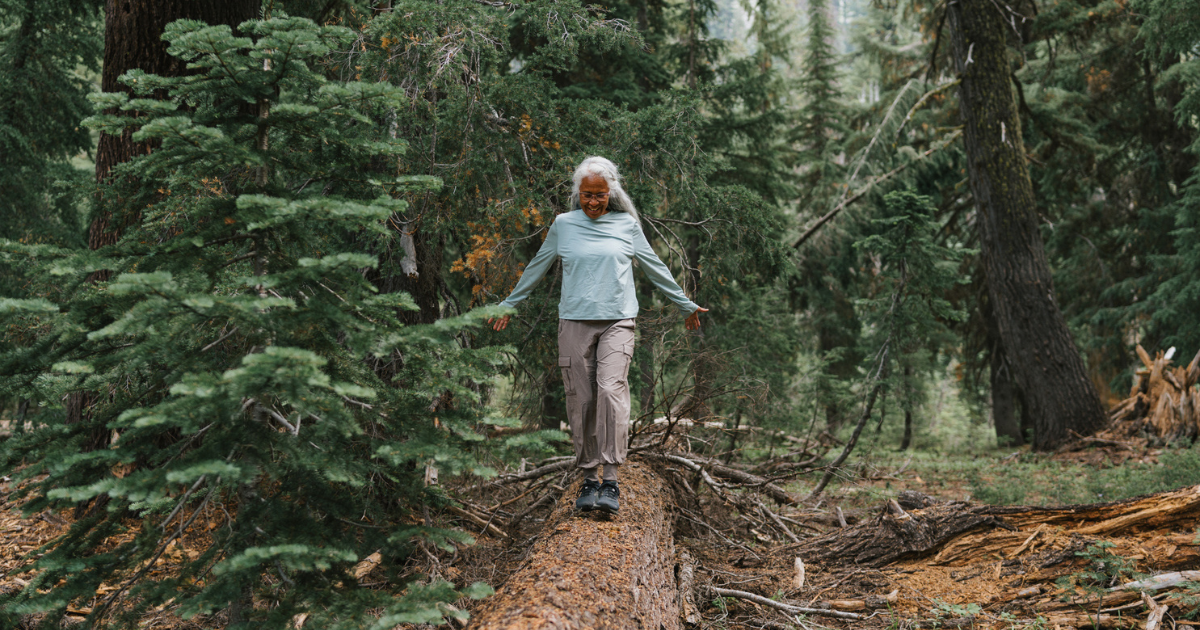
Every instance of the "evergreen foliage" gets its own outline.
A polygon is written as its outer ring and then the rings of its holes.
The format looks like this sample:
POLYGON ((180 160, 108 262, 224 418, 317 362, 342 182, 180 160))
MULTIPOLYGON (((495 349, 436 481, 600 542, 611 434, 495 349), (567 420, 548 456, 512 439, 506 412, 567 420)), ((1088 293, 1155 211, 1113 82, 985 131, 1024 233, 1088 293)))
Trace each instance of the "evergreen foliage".
POLYGON ((284 627, 294 615, 306 611, 320 627, 391 627, 400 622, 438 621, 451 613, 444 603, 488 592, 435 580, 410 584, 402 594, 360 588, 347 570, 358 560, 380 549, 392 570, 419 546, 466 543, 464 533, 421 525, 420 507, 447 500, 422 482, 424 466, 433 462, 448 474, 488 474, 465 449, 483 438, 471 428, 479 421, 477 393, 466 385, 486 379, 498 358, 494 350, 463 350, 453 337, 489 311, 424 326, 401 326, 396 311, 415 306, 406 294, 376 292, 362 275, 378 261, 354 248, 363 237, 387 238, 384 223, 413 192, 437 189, 434 178, 397 175, 396 163, 408 147, 378 122, 409 102, 401 90, 384 84, 329 80, 313 68, 354 41, 353 31, 296 18, 277 18, 242 25, 249 38, 234 37, 229 28, 177 21, 166 32, 171 53, 189 61, 198 73, 173 80, 131 71, 124 80, 136 93, 97 95, 97 109, 118 108, 122 114, 93 117, 90 125, 109 134, 132 126, 136 138, 161 140, 160 149, 123 165, 101 197, 113 212, 139 212, 142 217, 115 246, 94 252, 6 242, 4 260, 34 269, 42 284, 38 297, 1 301, 5 324, 38 332, 35 339, 3 357, 4 391, 48 404, 77 389, 99 392, 99 401, 77 425, 50 408, 19 427, 3 448, 4 468, 25 481, 26 512, 73 507, 84 516, 33 565, 40 572, 27 588, 1 604, 13 613, 48 612, 51 625, 74 599, 91 597, 103 583, 121 585, 136 606, 119 614, 108 605, 122 592, 110 595, 89 617, 92 624, 134 623, 139 612, 174 599, 185 616, 226 610, 241 627, 284 627), (181 531, 216 505, 229 510, 212 532, 213 544, 185 562, 180 574, 149 580, 145 574, 181 531), (402 367, 387 381, 371 369, 371 358, 401 354, 402 367), (110 447, 87 451, 82 446, 94 431, 114 433, 110 447), (137 539, 112 548, 104 540, 139 523, 137 539), (93 285, 86 279, 97 268, 115 272, 112 281, 93 285), (251 595, 271 601, 269 609, 249 608, 251 595), (154 89, 171 94, 166 102, 145 97, 154 89))
POLYGON ((1155 266, 1156 276, 1163 279, 1149 300, 1151 309, 1150 334, 1161 340, 1161 346, 1177 346, 1187 353, 1200 348, 1200 332, 1196 324, 1196 313, 1200 311, 1200 159, 1200 101, 1200 61, 1195 53, 1200 43, 1200 24, 1185 16, 1195 16, 1197 2, 1181 0, 1157 0, 1143 3, 1148 16, 1144 36, 1145 42, 1159 42, 1158 60, 1167 68, 1158 78, 1158 88, 1175 89, 1175 124, 1189 132, 1191 143, 1186 149, 1194 165, 1183 184, 1172 182, 1174 197, 1164 208, 1166 215, 1174 219, 1174 228, 1171 232, 1176 255, 1160 255, 1155 266))
MULTIPOLYGON (((934 217, 936 209, 929 199, 906 190, 886 194, 879 215, 873 219, 874 233, 856 242, 855 247, 877 260, 874 295, 862 301, 860 307, 869 332, 865 337, 872 370, 883 374, 890 382, 885 392, 895 393, 897 404, 908 416, 925 401, 925 375, 938 366, 936 359, 938 351, 954 342, 949 324, 966 319, 966 313, 944 297, 965 280, 959 271, 962 258, 975 252, 940 244, 936 238, 940 227, 934 217), (874 364, 883 361, 882 368, 874 364)), ((911 434, 906 430, 905 448, 911 434)))
MULTIPOLYGON (((69 160, 91 148, 88 131, 78 123, 92 112, 86 98, 91 89, 89 74, 99 70, 102 2, 67 0, 0 2, 0 93, 5 94, 0 106, 0 238, 73 246, 81 244, 81 219, 78 210, 89 173, 75 168, 69 160)), ((0 295, 15 295, 22 281, 19 270, 0 265, 0 295)))

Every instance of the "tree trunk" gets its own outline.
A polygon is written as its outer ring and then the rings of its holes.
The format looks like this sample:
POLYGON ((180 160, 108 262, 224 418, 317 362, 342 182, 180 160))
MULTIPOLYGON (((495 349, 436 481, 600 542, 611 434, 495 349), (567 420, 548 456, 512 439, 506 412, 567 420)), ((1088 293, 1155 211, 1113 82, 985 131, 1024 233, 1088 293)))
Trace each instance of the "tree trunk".
POLYGON ((990 389, 992 418, 998 445, 1003 446, 1020 446, 1025 443, 1023 429, 1016 415, 1016 394, 1011 370, 1001 342, 992 305, 989 301, 982 308, 987 333, 989 352, 990 389))
POLYGON ((1038 228, 1038 217, 1012 88, 1005 36, 1008 28, 995 2, 959 0, 950 3, 948 8, 955 62, 961 78, 960 99, 969 177, 976 206, 982 258, 997 326, 1013 375, 1024 396, 1035 425, 1034 449, 1051 450, 1067 439, 1070 431, 1089 435, 1106 422, 1102 406, 1055 301, 1049 268, 1038 228))
POLYGON ((571 485, 545 523, 542 535, 534 542, 522 567, 474 612, 470 628, 477 630, 523 629, 556 630, 675 630, 681 627, 675 572, 675 553, 670 507, 673 498, 663 480, 644 463, 633 461, 621 467, 621 514, 610 518, 575 513, 573 505, 581 480, 571 485))
POLYGON ((1005 363, 1003 351, 998 347, 992 351, 990 362, 991 404, 993 419, 998 445, 1003 446, 1019 446, 1024 444, 1020 424, 1015 413, 1015 402, 1010 369, 1005 363))

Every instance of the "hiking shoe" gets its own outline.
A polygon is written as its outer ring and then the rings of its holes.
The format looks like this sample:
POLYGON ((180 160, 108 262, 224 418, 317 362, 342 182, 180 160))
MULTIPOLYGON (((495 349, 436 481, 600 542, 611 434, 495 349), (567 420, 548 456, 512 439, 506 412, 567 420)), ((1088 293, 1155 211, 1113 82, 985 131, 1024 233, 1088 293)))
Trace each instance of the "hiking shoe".
POLYGON ((590 511, 595 508, 597 500, 598 493, 601 488, 601 484, 596 480, 585 479, 581 489, 580 494, 575 504, 576 509, 583 511, 590 511))
POLYGON ((617 482, 613 481, 605 481, 599 488, 598 497, 595 501, 595 509, 601 510, 610 514, 616 514, 619 509, 619 496, 620 494, 617 482))

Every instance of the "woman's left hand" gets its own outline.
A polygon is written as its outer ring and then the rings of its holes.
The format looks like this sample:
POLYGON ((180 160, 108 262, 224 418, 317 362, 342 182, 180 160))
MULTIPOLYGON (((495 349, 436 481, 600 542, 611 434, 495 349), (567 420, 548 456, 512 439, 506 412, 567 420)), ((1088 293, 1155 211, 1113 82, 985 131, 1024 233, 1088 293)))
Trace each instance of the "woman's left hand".
POLYGON ((697 310, 687 317, 685 321, 685 327, 689 330, 699 330, 701 326, 699 317, 700 313, 704 313, 710 310, 699 306, 697 310))

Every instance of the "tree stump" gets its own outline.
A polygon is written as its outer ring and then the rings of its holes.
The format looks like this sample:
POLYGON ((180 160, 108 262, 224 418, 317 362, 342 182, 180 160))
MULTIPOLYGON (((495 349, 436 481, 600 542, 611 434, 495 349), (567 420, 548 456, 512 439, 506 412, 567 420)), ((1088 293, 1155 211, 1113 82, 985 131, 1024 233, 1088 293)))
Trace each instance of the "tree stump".
POLYGON ((670 490, 658 474, 643 462, 630 462, 621 467, 621 513, 611 517, 574 512, 574 504, 582 479, 577 479, 562 496, 543 529, 532 544, 523 565, 476 612, 468 627, 478 630, 635 630, 678 630, 681 626, 675 575, 675 554, 672 519, 667 509, 672 501, 670 490))

